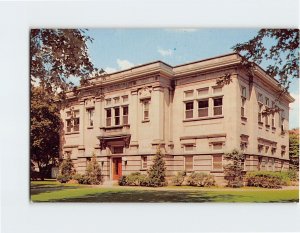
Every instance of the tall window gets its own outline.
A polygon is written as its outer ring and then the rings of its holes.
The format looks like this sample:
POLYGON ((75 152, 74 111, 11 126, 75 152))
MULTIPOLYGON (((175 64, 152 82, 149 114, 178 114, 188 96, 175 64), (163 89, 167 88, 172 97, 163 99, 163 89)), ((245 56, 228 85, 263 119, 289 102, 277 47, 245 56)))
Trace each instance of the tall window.
POLYGON ((258 123, 262 123, 262 104, 259 103, 258 108, 258 123))
POLYGON ((185 156, 185 170, 188 171, 192 171, 193 169, 193 156, 191 155, 187 155, 189 156, 185 156))
POLYGON ((282 116, 281 121, 281 133, 284 133, 285 128, 284 127, 284 118, 282 116))
POLYGON ((193 118, 193 102, 189 102, 185 103, 185 118, 188 119, 193 118))
POLYGON ((111 126, 111 120, 112 114, 111 109, 106 109, 106 126, 111 126))
POLYGON ((258 102, 262 104, 263 104, 263 95, 260 93, 258 93, 258 102))
POLYGON ((141 159, 141 169, 147 169, 147 156, 142 156, 141 159))
POLYGON ((67 132, 71 132, 72 128, 72 124, 71 119, 68 119, 66 120, 67 132))
POLYGON ((269 115, 265 115, 265 124, 268 128, 269 126, 269 115))
POLYGON ((116 122, 114 122, 116 126, 119 125, 120 125, 120 108, 119 107, 115 107, 114 109, 115 117, 114 115, 115 121, 116 122))
POLYGON ((75 117, 77 118, 74 118, 74 131, 79 131, 79 127, 80 123, 79 117, 75 117))
POLYGON ((123 125, 129 124, 128 123, 128 106, 124 106, 123 109, 123 125))
POLYGON ((208 116, 209 101, 207 100, 200 100, 198 103, 198 117, 204 117, 208 116))
POLYGON ((215 170, 222 170, 223 168, 222 159, 222 155, 212 155, 212 169, 215 170))
POLYGON ((242 103, 241 110, 241 116, 244 117, 245 117, 245 111, 246 95, 246 87, 241 86, 241 99, 242 103))
POLYGON ((222 115, 222 107, 223 103, 222 102, 222 98, 215 98, 214 100, 213 98, 214 106, 214 110, 213 108, 214 112, 214 116, 218 115, 222 115))
POLYGON ((269 98, 265 97, 265 105, 268 106, 269 106, 269 98))
POLYGON ((272 128, 275 128, 275 114, 274 113, 270 116, 272 117, 271 119, 272 123, 271 121, 272 128))
POLYGON ((149 121, 149 100, 147 100, 143 102, 143 120, 145 121, 149 121))
POLYGON ((94 124, 94 109, 89 109, 87 110, 88 114, 88 126, 92 127, 94 124))

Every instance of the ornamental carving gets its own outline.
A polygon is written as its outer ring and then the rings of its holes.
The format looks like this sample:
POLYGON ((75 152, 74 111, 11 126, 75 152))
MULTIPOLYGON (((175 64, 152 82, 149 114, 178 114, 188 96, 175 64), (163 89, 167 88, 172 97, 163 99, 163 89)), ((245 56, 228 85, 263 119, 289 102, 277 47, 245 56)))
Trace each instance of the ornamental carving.
POLYGON ((138 92, 139 96, 139 99, 147 99, 151 98, 151 96, 152 88, 150 87, 145 87, 141 88, 138 92))

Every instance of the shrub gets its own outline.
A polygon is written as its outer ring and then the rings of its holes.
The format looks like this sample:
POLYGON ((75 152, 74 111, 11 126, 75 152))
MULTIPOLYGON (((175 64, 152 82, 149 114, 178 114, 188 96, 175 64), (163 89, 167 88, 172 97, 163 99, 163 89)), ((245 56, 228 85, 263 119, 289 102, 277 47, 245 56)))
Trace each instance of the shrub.
POLYGON ((187 185, 194 186, 203 187, 207 187, 214 186, 215 184, 214 176, 210 174, 203 173, 199 173, 193 172, 189 177, 188 175, 187 181, 187 185))
POLYGON ((149 177, 146 175, 141 175, 140 180, 140 186, 149 186, 150 180, 149 182, 149 177))
POLYGON ((284 185, 288 185, 290 182, 290 178, 288 177, 288 173, 284 172, 280 172, 262 171, 258 171, 256 172, 247 172, 246 177, 245 176, 246 180, 248 186, 260 187, 267 188, 280 188, 284 185))
POLYGON ((123 175, 119 178, 118 183, 120 186, 126 186, 127 185, 126 178, 128 178, 124 175, 123 175))
POLYGON ((89 184, 91 183, 88 176, 80 174, 75 174, 73 177, 73 179, 78 181, 79 184, 89 184))
POLYGON ((240 153, 238 150, 234 149, 231 153, 225 154, 224 157, 227 161, 226 165, 223 166, 224 170, 224 178, 228 181, 227 186, 235 188, 244 186, 243 185, 243 163, 245 158, 244 154, 240 153))
POLYGON ((172 183, 177 186, 181 186, 184 181, 185 175, 186 177, 186 172, 184 171, 180 172, 178 172, 177 175, 172 178, 172 183))
POLYGON ((139 173, 141 172, 136 172, 129 174, 126 178, 126 184, 130 186, 139 186, 140 184, 141 176, 143 176, 139 173))
POLYGON ((293 169, 287 171, 287 175, 291 181, 298 181, 299 179, 299 175, 297 170, 293 169))
POLYGON ((74 167, 73 163, 70 157, 68 154, 67 159, 63 160, 60 167, 60 173, 57 177, 57 180, 61 183, 65 183, 72 179, 72 176, 75 175, 76 171, 74 168, 74 167))
POLYGON ((163 155, 158 147, 156 154, 154 158, 153 163, 149 170, 148 171, 148 178, 149 178, 147 187, 148 186, 155 187, 160 187, 166 185, 166 179, 165 181, 166 171, 165 162, 163 158, 163 155))
POLYGON ((103 182, 103 178, 100 167, 97 161, 95 154, 93 154, 93 157, 92 157, 90 162, 89 162, 87 167, 86 170, 85 178, 84 178, 88 184, 97 185, 101 184, 103 182))

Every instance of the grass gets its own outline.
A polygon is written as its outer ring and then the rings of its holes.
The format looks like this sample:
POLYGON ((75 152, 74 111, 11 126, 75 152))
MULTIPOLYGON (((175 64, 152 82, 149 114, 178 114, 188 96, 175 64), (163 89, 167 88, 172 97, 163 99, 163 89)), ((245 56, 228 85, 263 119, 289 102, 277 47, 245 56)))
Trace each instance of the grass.
POLYGON ((299 202, 299 190, 274 190, 258 188, 251 188, 247 187, 238 189, 222 188, 208 188, 186 187, 188 186, 178 187, 174 186, 159 188, 135 187, 122 187, 116 186, 110 187, 92 186, 73 184, 61 184, 55 181, 33 181, 31 184, 31 200, 34 202, 267 202, 271 203, 276 202, 299 202))

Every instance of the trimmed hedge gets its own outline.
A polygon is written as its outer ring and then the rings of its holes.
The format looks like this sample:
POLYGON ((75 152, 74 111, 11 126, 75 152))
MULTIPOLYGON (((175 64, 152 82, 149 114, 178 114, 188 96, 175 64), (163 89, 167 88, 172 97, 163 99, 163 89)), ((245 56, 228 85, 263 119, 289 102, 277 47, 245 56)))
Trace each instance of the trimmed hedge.
POLYGON ((289 177, 288 172, 280 172, 262 171, 258 171, 254 172, 247 172, 245 179, 248 187, 249 186, 259 187, 268 188, 272 188, 276 189, 277 188, 281 188, 282 186, 289 185, 291 180, 289 177))
POLYGON ((126 176, 124 175, 119 178, 118 184, 121 186, 148 186, 149 182, 147 175, 142 174, 139 172, 135 172, 126 176))
POLYGON ((215 180, 213 175, 204 173, 199 173, 193 172, 189 177, 188 175, 187 181, 187 185, 194 186, 203 187, 207 187, 214 186, 215 184, 215 180))

